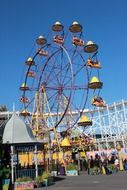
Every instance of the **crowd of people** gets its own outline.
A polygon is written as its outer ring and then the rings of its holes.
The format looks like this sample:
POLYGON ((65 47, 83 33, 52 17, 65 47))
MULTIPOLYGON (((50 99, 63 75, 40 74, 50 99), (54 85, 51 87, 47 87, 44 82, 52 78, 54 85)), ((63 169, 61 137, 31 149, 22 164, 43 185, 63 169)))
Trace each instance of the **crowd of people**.
MULTIPOLYGON (((118 157, 116 155, 112 155, 111 157, 104 156, 106 157, 102 157, 97 154, 96 153, 95 157, 92 156, 84 161, 85 168, 88 172, 89 175, 100 174, 107 174, 107 175, 111 174, 115 172, 118 172, 120 169, 120 165, 118 157)), ((124 159, 123 162, 123 169, 127 171, 127 159, 124 159)))

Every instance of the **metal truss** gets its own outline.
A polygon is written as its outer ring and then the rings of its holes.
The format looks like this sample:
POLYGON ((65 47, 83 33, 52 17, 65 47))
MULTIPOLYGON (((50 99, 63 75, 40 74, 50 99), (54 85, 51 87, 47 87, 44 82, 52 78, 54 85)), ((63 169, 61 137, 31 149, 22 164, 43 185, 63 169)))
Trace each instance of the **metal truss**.
MULTIPOLYGON (((99 148, 107 148, 116 147, 117 143, 121 143, 121 144, 123 148, 126 144, 127 140, 127 100, 123 100, 120 102, 114 103, 111 105, 107 105, 107 107, 105 108, 99 108, 96 110, 94 110, 94 117, 92 118, 93 124, 92 126, 86 129, 87 134, 93 136, 98 147, 99 148)), ((93 111, 89 112, 90 113, 93 111)))
MULTIPOLYGON (((91 118, 93 122, 93 125, 85 129, 85 133, 93 137, 94 137, 95 142, 97 149, 107 148, 105 149, 112 148, 116 148, 118 142, 123 147, 127 147, 127 100, 121 100, 121 102, 114 103, 110 105, 108 105, 104 108, 100 108, 92 110, 84 110, 84 114, 92 115, 91 116, 91 118)), ((2 123, 9 119, 13 112, 0 112, 0 119, 1 123, 0 127, 3 126, 2 123)), ((71 113, 71 118, 72 116, 76 117, 77 114, 80 114, 78 112, 74 111, 72 112, 71 113)), ((19 112, 16 113, 19 115, 19 112)))

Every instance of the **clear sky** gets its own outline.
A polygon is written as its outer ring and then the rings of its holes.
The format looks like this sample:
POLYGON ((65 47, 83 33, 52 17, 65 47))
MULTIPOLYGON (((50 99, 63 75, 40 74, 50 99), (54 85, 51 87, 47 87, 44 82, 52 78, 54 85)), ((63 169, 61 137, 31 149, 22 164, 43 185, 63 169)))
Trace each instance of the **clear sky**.
POLYGON ((61 21, 67 29, 72 22, 76 20, 83 25, 85 37, 96 42, 99 46, 99 56, 102 66, 100 73, 101 79, 105 84, 101 93, 108 104, 123 99, 127 99, 127 86, 126 82, 127 70, 127 0, 90 0, 92 1, 85 0, 1 0, 0 3, 0 74, 0 105, 6 105, 10 111, 14 102, 17 110, 19 107, 19 100, 20 94, 19 88, 23 79, 23 75, 24 63, 29 54, 35 40, 39 35, 45 33, 50 30, 52 24, 56 21, 61 21))

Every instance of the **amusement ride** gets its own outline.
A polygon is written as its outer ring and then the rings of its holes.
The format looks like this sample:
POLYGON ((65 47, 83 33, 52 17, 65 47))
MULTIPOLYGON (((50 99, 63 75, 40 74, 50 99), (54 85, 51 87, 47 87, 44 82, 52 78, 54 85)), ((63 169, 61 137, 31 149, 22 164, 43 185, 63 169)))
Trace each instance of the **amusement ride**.
MULTIPOLYGON (((103 84, 100 80, 99 75, 99 71, 101 68, 100 62, 98 60, 99 49, 97 44, 92 41, 86 41, 82 25, 74 21, 67 31, 64 28, 63 24, 57 22, 52 25, 50 33, 40 36, 36 39, 30 55, 26 60, 25 65, 25 72, 23 82, 20 88, 22 94, 20 100, 22 107, 21 115, 25 121, 32 129, 34 136, 38 139, 43 141, 48 137, 51 146, 58 146, 60 151, 62 140, 69 142, 69 147, 76 143, 78 147, 79 141, 85 145, 93 144, 93 136, 86 135, 85 130, 88 126, 92 126, 92 118, 89 119, 89 116, 83 113, 88 101, 91 101, 92 108, 99 107, 106 107, 105 101, 99 95, 103 84), (73 133, 75 130, 78 134, 77 141, 74 140, 75 136, 73 133)), ((65 142, 65 147, 68 146, 65 142)))
POLYGON ((103 84, 100 78, 100 71, 102 67, 98 58, 99 56, 99 46, 92 41, 85 38, 83 26, 76 21, 71 24, 68 29, 61 23, 58 21, 51 26, 50 32, 43 35, 38 36, 35 40, 33 47, 24 64, 25 69, 21 86, 19 88, 21 93, 19 99, 21 107, 20 111, 6 112, 0 113, 0 136, 3 132, 4 139, 3 141, 7 146, 10 142, 11 148, 12 181, 14 181, 14 166, 15 168, 15 176, 20 176, 22 173, 22 169, 29 170, 30 171, 28 175, 31 175, 31 171, 35 172, 34 176, 38 177, 39 169, 52 172, 56 171, 55 175, 56 177, 59 171, 61 175, 67 175, 73 165, 74 175, 78 175, 78 174, 85 159, 88 161, 91 155, 96 156, 98 153, 106 156, 113 153, 118 154, 118 158, 120 162, 120 170, 123 170, 122 159, 123 151, 125 155, 127 151, 127 101, 123 100, 120 102, 109 105, 104 101, 100 94, 103 84), (8 141, 8 128, 12 130, 12 136, 8 141), (15 142, 13 133, 16 130, 15 142), (21 131, 22 133, 20 140, 18 138, 21 131), (53 166, 56 166, 55 170, 53 170, 53 166), (64 167, 64 172, 62 171, 64 167), (77 173, 75 174, 75 169, 77 173))

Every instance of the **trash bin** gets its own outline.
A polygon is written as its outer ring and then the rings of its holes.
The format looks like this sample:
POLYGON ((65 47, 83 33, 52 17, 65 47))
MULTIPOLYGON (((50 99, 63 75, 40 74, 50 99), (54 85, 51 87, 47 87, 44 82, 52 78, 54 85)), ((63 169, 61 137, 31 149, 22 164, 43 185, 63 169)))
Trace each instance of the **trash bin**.
POLYGON ((60 175, 65 175, 65 167, 64 166, 60 166, 60 175))
POLYGON ((10 179, 4 179, 3 181, 2 179, 2 184, 3 188, 1 189, 5 190, 8 190, 9 188, 10 183, 10 179))

